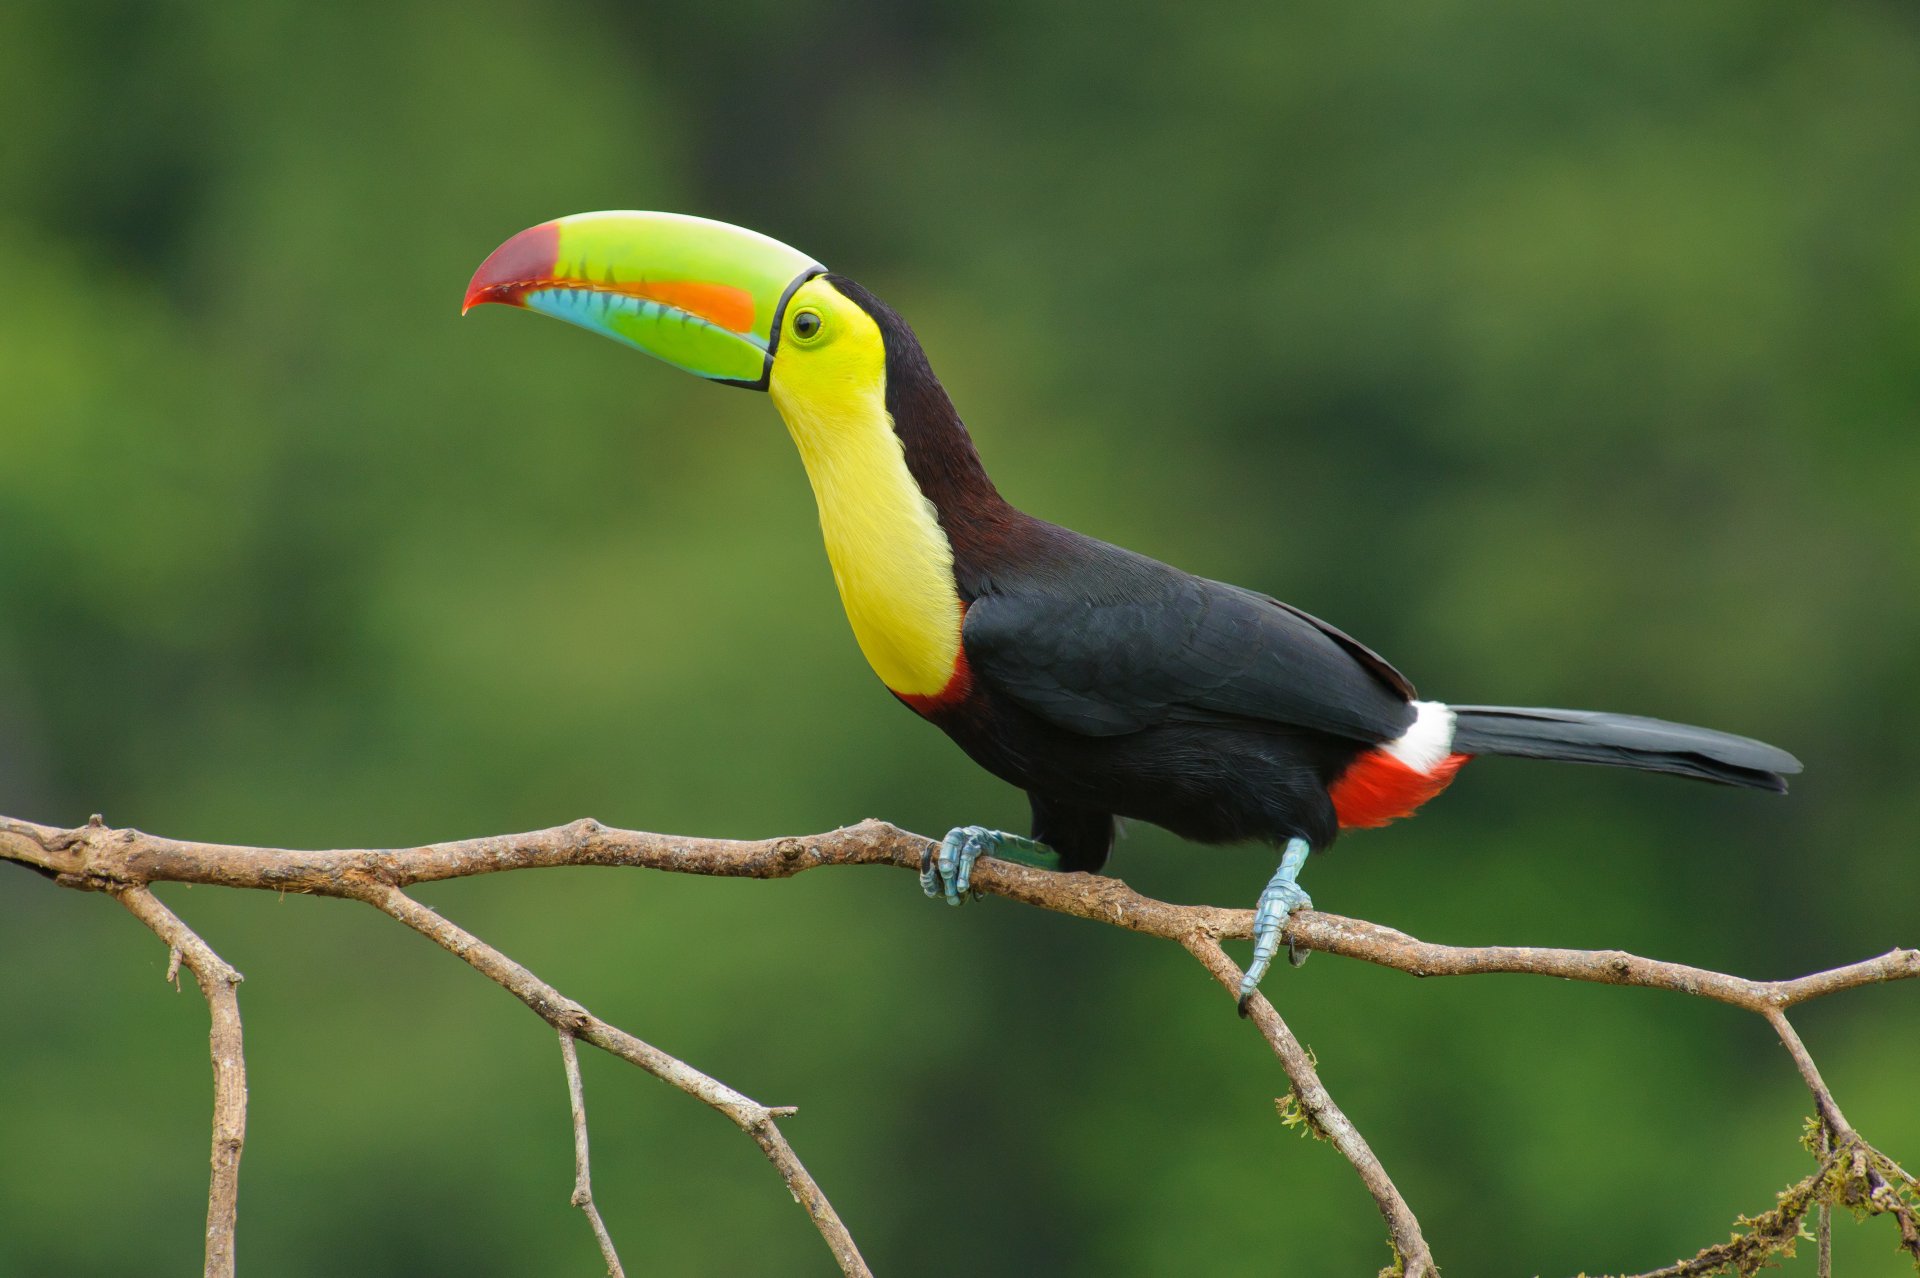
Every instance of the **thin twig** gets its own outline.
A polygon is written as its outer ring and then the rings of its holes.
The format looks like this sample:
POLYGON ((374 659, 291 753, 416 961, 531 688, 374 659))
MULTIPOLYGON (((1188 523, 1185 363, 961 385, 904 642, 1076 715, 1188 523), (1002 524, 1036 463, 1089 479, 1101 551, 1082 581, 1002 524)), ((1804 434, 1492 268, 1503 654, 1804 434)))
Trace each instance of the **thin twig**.
POLYGON ((1854 1131, 1840 1110, 1811 1056, 1780 1008, 1769 1008, 1763 1013, 1782 1041, 1804 1081, 1813 1095, 1821 1121, 1836 1139, 1853 1135, 1854 1131))
MULTIPOLYGON (((1392 1246, 1404 1265, 1404 1278, 1426 1278, 1435 1272, 1433 1259, 1417 1219, 1360 1132, 1342 1112, 1320 1080, 1313 1059, 1262 992, 1256 994, 1247 1005, 1248 1016, 1261 1031, 1289 1077, 1296 1102, 1316 1130, 1324 1135, 1353 1165, 1386 1222, 1392 1246)), ((1182 944, 1221 985, 1238 998, 1242 971, 1223 951, 1216 939, 1200 931, 1182 938, 1182 944)))
MULTIPOLYGON (((1816 1230, 1817 1236, 1817 1278, 1832 1278, 1831 1261, 1831 1205, 1823 1199, 1819 1204, 1816 1230)), ((1830 1158, 1832 1149, 1832 1131, 1825 1123, 1818 1126, 1817 1150, 1823 1164, 1830 1158)))
POLYGON ((211 1166, 205 1245, 205 1278, 234 1278, 238 1175, 245 1139, 247 1091, 242 1031, 236 988, 242 977, 144 886, 126 886, 113 891, 116 898, 169 946, 169 979, 182 961, 195 977, 210 1008, 210 1048, 214 1077, 211 1166))
POLYGON ((571 1197, 572 1204, 582 1209, 591 1227, 607 1265, 609 1278, 624 1278, 624 1271, 613 1242, 592 1196, 587 1122, 585 1113, 583 1088, 574 1036, 567 1029, 557 1029, 569 1095, 575 1149, 575 1182, 571 1197))
MULTIPOLYGON (((1901 1243, 1920 1267, 1920 1219, 1888 1178, 1889 1174, 1911 1186, 1912 1178, 1898 1164, 1866 1144, 1841 1113, 1809 1052, 1781 1010, 1773 1009, 1766 1014, 1814 1096, 1820 1123, 1820 1146, 1852 1147, 1867 1200, 1879 1210, 1893 1214, 1901 1234, 1901 1243)), ((1826 1237, 1824 1213, 1822 1237, 1826 1237)))
POLYGON ((361 881, 344 893, 371 905, 429 938, 516 996, 557 1031, 585 1041, 627 1061, 718 1110, 753 1139, 781 1175, 796 1202, 804 1208, 829 1247, 846 1278, 871 1278, 871 1273, 843 1222, 779 1131, 774 1119, 785 1111, 764 1106, 668 1054, 602 1020, 487 943, 390 885, 361 881))

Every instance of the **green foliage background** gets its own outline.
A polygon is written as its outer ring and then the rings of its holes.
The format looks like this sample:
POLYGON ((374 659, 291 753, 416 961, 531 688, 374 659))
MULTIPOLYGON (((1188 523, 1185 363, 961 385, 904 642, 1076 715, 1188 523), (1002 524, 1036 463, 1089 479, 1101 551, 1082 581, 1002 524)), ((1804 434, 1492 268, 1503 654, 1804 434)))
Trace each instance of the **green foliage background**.
MULTIPOLYGON (((573 330, 498 310, 456 319, 467 273, 506 234, 559 213, 612 206, 694 211, 766 230, 868 283, 912 318, 1007 494, 1034 511, 1206 573, 1273 591, 1367 638, 1440 698, 1636 710, 1753 733, 1800 752, 1808 772, 1786 801, 1592 770, 1485 761, 1417 823, 1350 838, 1309 874, 1319 902, 1445 941, 1617 946, 1756 975, 1788 975, 1917 941, 1920 534, 1920 20, 1902 3, 1101 3, 171 3, 27 0, 0 19, 0 811, 55 823, 108 819, 192 838, 298 845, 390 845, 596 818, 640 828, 755 837, 883 816, 918 830, 1024 820, 1024 805, 878 688, 840 618, 801 470, 767 401, 703 385, 573 330)), ((421 894, 608 1017, 766 1101, 802 1107, 788 1130, 883 1274, 1369 1274, 1385 1259, 1380 1222, 1344 1163, 1274 1121, 1281 1074, 1217 989, 1172 948, 998 903, 949 912, 897 873, 833 871, 773 885, 580 870, 448 884, 421 894)), ((1758 1020, 1681 998, 1516 979, 1423 983, 1323 957, 1269 986, 1425 1222, 1451 1274, 1648 1268, 1714 1238, 1802 1171, 1800 1084, 1758 1020)), ((593 1243, 567 1199, 571 1158, 553 1038, 505 995, 372 912, 336 902, 174 889, 166 898, 243 971, 253 1104, 242 1196, 242 1267, 271 1275, 594 1274, 593 1243)), ((208 1089, 202 1005, 161 985, 164 952, 119 910, 0 866, 0 1274, 187 1273, 200 1249, 208 1089)), ((603 1058, 587 1059, 599 1192, 633 1274, 829 1274, 828 1256, 749 1144, 691 1102, 603 1058)), ((1890 987, 1807 1008, 1801 1025, 1852 1119, 1893 1155, 1920 1159, 1920 990, 1890 987)), ((1189 901, 1250 902, 1271 863, 1134 829, 1113 868, 1142 889, 1189 901)), ((1881 1224, 1839 1231, 1840 1273, 1905 1273, 1881 1224)))

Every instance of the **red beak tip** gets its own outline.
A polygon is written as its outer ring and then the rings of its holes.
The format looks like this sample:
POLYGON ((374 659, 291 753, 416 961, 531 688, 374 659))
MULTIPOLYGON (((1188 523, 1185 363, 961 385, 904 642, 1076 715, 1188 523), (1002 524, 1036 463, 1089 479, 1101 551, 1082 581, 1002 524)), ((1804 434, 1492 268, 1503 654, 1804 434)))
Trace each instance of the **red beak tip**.
POLYGON ((521 304, 521 287, 515 284, 506 284, 477 280, 469 286, 461 307, 462 316, 477 306, 491 303, 517 306, 521 304))
POLYGON ((557 254, 559 229, 555 222, 547 222, 518 233, 500 246, 482 263, 469 282, 462 308, 463 314, 474 306, 491 302, 518 305, 524 281, 541 279, 551 274, 557 254))

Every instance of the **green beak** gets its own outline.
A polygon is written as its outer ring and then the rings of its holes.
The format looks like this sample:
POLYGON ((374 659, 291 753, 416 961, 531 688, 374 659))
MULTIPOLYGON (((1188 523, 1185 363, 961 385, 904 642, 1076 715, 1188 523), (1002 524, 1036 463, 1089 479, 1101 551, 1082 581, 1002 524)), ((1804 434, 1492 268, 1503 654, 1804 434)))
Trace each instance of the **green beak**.
POLYGON ((535 226, 508 239, 487 258, 470 281, 462 311, 487 302, 515 305, 559 318, 625 343, 701 377, 750 389, 766 389, 786 300, 799 285, 826 270, 808 256, 759 233, 715 221, 672 213, 619 211, 578 214, 535 226))

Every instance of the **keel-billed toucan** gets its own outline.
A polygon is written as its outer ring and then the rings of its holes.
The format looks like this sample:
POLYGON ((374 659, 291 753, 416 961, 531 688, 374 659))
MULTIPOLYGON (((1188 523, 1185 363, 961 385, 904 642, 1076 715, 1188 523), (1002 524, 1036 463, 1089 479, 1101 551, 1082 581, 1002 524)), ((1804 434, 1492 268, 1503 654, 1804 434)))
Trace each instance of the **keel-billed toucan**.
POLYGON ((1001 498, 910 327, 869 291, 775 240, 724 223, 658 212, 602 212, 566 217, 525 230, 499 247, 474 274, 464 301, 517 304, 618 339, 704 378, 770 393, 800 452, 815 493, 828 559, 861 651, 889 690, 991 772, 1028 792, 1032 813, 1031 839, 970 825, 952 830, 922 873, 927 894, 964 901, 974 859, 989 853, 1060 869, 1094 871, 1106 862, 1120 817, 1138 818, 1202 843, 1261 841, 1283 849, 1280 868, 1258 900, 1255 955, 1242 986, 1243 1007, 1276 951, 1288 913, 1310 901, 1295 879, 1310 850, 1327 848, 1343 828, 1377 826, 1411 813, 1447 786, 1468 757, 1497 754, 1629 767, 1778 792, 1800 765, 1790 754, 1754 740, 1647 718, 1567 710, 1458 706, 1422 700, 1395 667, 1343 632, 1267 595, 1202 578, 1022 513, 1001 498))

